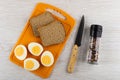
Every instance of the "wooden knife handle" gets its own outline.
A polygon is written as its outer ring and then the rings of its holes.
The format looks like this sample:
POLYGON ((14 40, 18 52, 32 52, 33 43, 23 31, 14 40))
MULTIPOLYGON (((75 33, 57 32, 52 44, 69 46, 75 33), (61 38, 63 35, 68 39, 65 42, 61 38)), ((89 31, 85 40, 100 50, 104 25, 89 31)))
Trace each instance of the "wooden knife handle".
POLYGON ((78 50, 78 46, 76 45, 75 44, 72 50, 72 51, 68 65, 68 68, 67 69, 69 73, 72 73, 74 71, 74 67, 77 59, 78 50))

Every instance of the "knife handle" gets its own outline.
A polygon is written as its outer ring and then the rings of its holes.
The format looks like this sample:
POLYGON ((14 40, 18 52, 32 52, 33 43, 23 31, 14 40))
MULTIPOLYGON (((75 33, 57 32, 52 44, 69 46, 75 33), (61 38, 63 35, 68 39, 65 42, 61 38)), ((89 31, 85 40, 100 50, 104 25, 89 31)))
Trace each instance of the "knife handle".
POLYGON ((75 44, 72 50, 72 51, 68 65, 67 71, 70 73, 72 73, 74 71, 74 67, 77 60, 78 50, 78 46, 76 45, 75 44))

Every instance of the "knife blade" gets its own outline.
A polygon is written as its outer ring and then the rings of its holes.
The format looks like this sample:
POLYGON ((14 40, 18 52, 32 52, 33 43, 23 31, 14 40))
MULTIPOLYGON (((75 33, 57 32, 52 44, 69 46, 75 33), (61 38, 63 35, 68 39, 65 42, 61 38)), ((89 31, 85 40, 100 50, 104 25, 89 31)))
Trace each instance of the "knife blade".
POLYGON ((85 20, 84 19, 84 15, 83 15, 81 20, 77 34, 76 39, 74 45, 72 49, 72 51, 68 65, 67 71, 70 73, 72 73, 74 71, 74 67, 77 60, 78 49, 81 45, 82 36, 84 28, 84 24, 85 20))

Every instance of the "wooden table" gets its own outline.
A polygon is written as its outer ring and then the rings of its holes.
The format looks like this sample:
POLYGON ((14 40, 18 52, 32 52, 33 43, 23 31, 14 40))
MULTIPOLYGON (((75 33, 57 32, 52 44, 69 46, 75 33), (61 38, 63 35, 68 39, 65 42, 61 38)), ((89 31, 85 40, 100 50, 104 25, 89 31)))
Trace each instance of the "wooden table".
POLYGON ((62 53, 50 77, 51 78, 45 79, 48 80, 120 80, 120 29, 120 0, 58 0, 28 0, 3 0, 1 1, 0 2, 0 80, 28 80, 43 80, 43 79, 37 76, 36 76, 29 72, 21 68, 10 62, 8 58, 10 52, 12 48, 16 42, 23 29, 25 24, 29 18, 30 15, 34 7, 37 2, 43 2, 51 4, 60 8, 64 10, 74 17, 77 23, 68 41, 67 40, 67 44, 62 52, 62 53), (99 59, 99 64, 97 65, 92 65, 87 63, 86 58, 88 43, 89 28, 91 24, 101 24, 104 28, 103 35, 101 41, 99 59), (70 56, 71 49, 73 45, 75 37, 75 36, 81 17, 84 13, 86 22, 84 34, 82 43, 82 47, 79 53, 78 60, 74 73, 70 74, 66 71, 68 60, 70 56))

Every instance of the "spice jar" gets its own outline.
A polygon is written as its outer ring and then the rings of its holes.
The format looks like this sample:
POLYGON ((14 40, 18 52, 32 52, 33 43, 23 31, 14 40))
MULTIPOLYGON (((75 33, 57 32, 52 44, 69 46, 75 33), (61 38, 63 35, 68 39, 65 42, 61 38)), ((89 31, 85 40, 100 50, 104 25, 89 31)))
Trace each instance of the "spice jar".
POLYGON ((90 63, 94 63, 92 64, 97 63, 98 60, 99 48, 100 39, 102 34, 102 26, 100 25, 91 25, 90 32, 90 41, 88 53, 88 62, 90 63))

